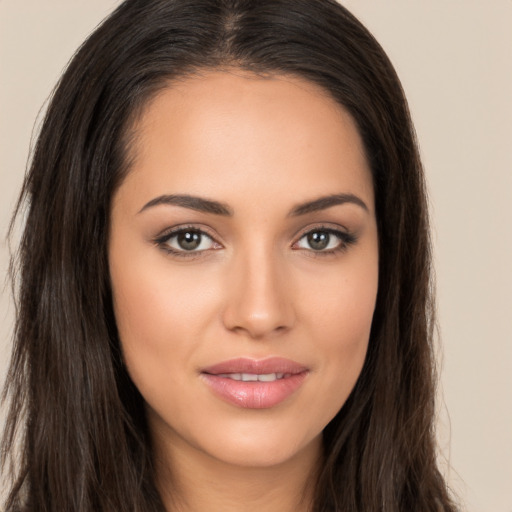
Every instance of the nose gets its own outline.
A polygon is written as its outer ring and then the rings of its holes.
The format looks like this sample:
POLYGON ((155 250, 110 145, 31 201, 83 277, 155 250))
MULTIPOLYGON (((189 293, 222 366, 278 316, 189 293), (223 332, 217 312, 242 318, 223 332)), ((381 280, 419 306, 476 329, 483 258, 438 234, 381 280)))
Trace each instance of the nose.
POLYGON ((265 255, 260 251, 259 255, 253 254, 247 257, 241 256, 234 261, 229 271, 229 277, 226 287, 227 298, 223 313, 223 323, 228 330, 242 334, 254 339, 261 339, 273 336, 291 330, 296 320, 293 305, 293 291, 282 264, 269 250, 265 255))

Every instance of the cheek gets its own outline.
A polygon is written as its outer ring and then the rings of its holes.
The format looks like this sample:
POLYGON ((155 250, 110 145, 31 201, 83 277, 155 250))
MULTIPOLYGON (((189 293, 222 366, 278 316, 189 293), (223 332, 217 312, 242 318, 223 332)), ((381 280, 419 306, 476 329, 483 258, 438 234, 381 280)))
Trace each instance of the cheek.
POLYGON ((376 258, 364 265, 350 265, 350 272, 343 272, 324 280, 322 290, 308 296, 304 303, 310 312, 309 323, 311 338, 315 340, 316 351, 318 355, 315 373, 322 385, 323 391, 310 399, 316 402, 325 424, 335 416, 347 399, 356 383, 362 369, 367 351, 378 286, 378 262, 376 258))
POLYGON ((160 384, 173 382, 179 385, 181 373, 177 371, 190 363, 204 333, 214 314, 216 295, 214 283, 201 278, 195 273, 192 280, 190 273, 174 268, 170 271, 168 261, 160 255, 138 263, 133 252, 129 260, 117 258, 111 262, 111 277, 113 285, 114 309, 125 362, 133 380, 144 396, 147 391, 154 392, 160 384))
POLYGON ((369 250, 363 250, 349 254, 342 264, 334 269, 328 269, 321 274, 317 274, 316 279, 304 282, 301 303, 303 304, 302 315, 309 318, 310 325, 317 331, 317 337, 323 346, 327 345, 331 351, 357 350, 360 345, 367 345, 376 299, 378 287, 378 261, 377 250, 373 243, 369 250))

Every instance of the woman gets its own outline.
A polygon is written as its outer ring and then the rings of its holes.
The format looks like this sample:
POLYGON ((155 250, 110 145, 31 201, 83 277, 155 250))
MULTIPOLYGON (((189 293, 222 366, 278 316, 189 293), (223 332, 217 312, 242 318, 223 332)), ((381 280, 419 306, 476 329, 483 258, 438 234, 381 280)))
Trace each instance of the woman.
POLYGON ((6 453, 21 445, 6 510, 167 510, 366 511, 455 510, 437 467, 433 428, 434 396, 428 224, 422 172, 406 102, 391 64, 376 41, 344 8, 332 0, 127 0, 84 43, 60 81, 46 116, 20 200, 29 206, 19 257, 19 311, 7 391, 13 398, 3 442, 6 453))

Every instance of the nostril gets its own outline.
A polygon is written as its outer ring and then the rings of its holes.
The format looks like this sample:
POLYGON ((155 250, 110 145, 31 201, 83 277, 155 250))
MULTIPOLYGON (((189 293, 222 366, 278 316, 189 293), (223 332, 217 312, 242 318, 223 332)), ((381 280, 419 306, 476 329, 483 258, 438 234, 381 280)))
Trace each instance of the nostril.
POLYGON ((264 318, 260 317, 251 319, 246 317, 245 321, 243 320, 236 322, 229 322, 229 318, 224 318, 224 324, 228 330, 242 335, 244 334, 249 337, 255 339, 260 339, 283 334, 291 328, 291 324, 285 324, 282 322, 277 323, 271 318, 264 318))
POLYGON ((293 306, 293 297, 290 292, 289 286, 285 286, 283 273, 278 271, 275 261, 270 259, 267 253, 266 258, 256 257, 252 253, 252 257, 239 258, 234 264, 230 272, 230 285, 223 305, 222 320, 226 329, 254 338, 260 338, 282 334, 289 330, 295 323, 295 312, 293 306))

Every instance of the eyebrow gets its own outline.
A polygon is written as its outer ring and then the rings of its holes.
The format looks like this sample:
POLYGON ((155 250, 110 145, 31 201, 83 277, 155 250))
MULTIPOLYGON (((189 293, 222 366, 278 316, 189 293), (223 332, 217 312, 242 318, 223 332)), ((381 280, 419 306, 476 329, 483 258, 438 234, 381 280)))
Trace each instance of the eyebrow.
POLYGON ((187 195, 174 195, 162 195, 153 199, 144 205, 138 213, 140 213, 152 207, 159 205, 173 205, 212 214, 226 216, 233 216, 233 211, 228 206, 222 203, 215 201, 195 196, 187 195))
POLYGON ((365 202, 357 196, 352 194, 335 194, 327 196, 321 197, 317 199, 300 204, 294 207, 288 216, 299 216, 327 209, 331 207, 348 203, 355 204, 368 212, 369 209, 365 202))
MULTIPOLYGON (((160 195, 144 205, 138 213, 159 205, 173 205, 212 214, 224 216, 233 216, 233 210, 228 206, 220 202, 195 196, 183 194, 160 195)), ((291 211, 288 216, 299 216, 327 209, 331 207, 348 203, 354 204, 362 208, 366 211, 370 211, 362 199, 355 195, 351 194, 334 194, 327 196, 321 197, 314 200, 296 205, 291 211)))

